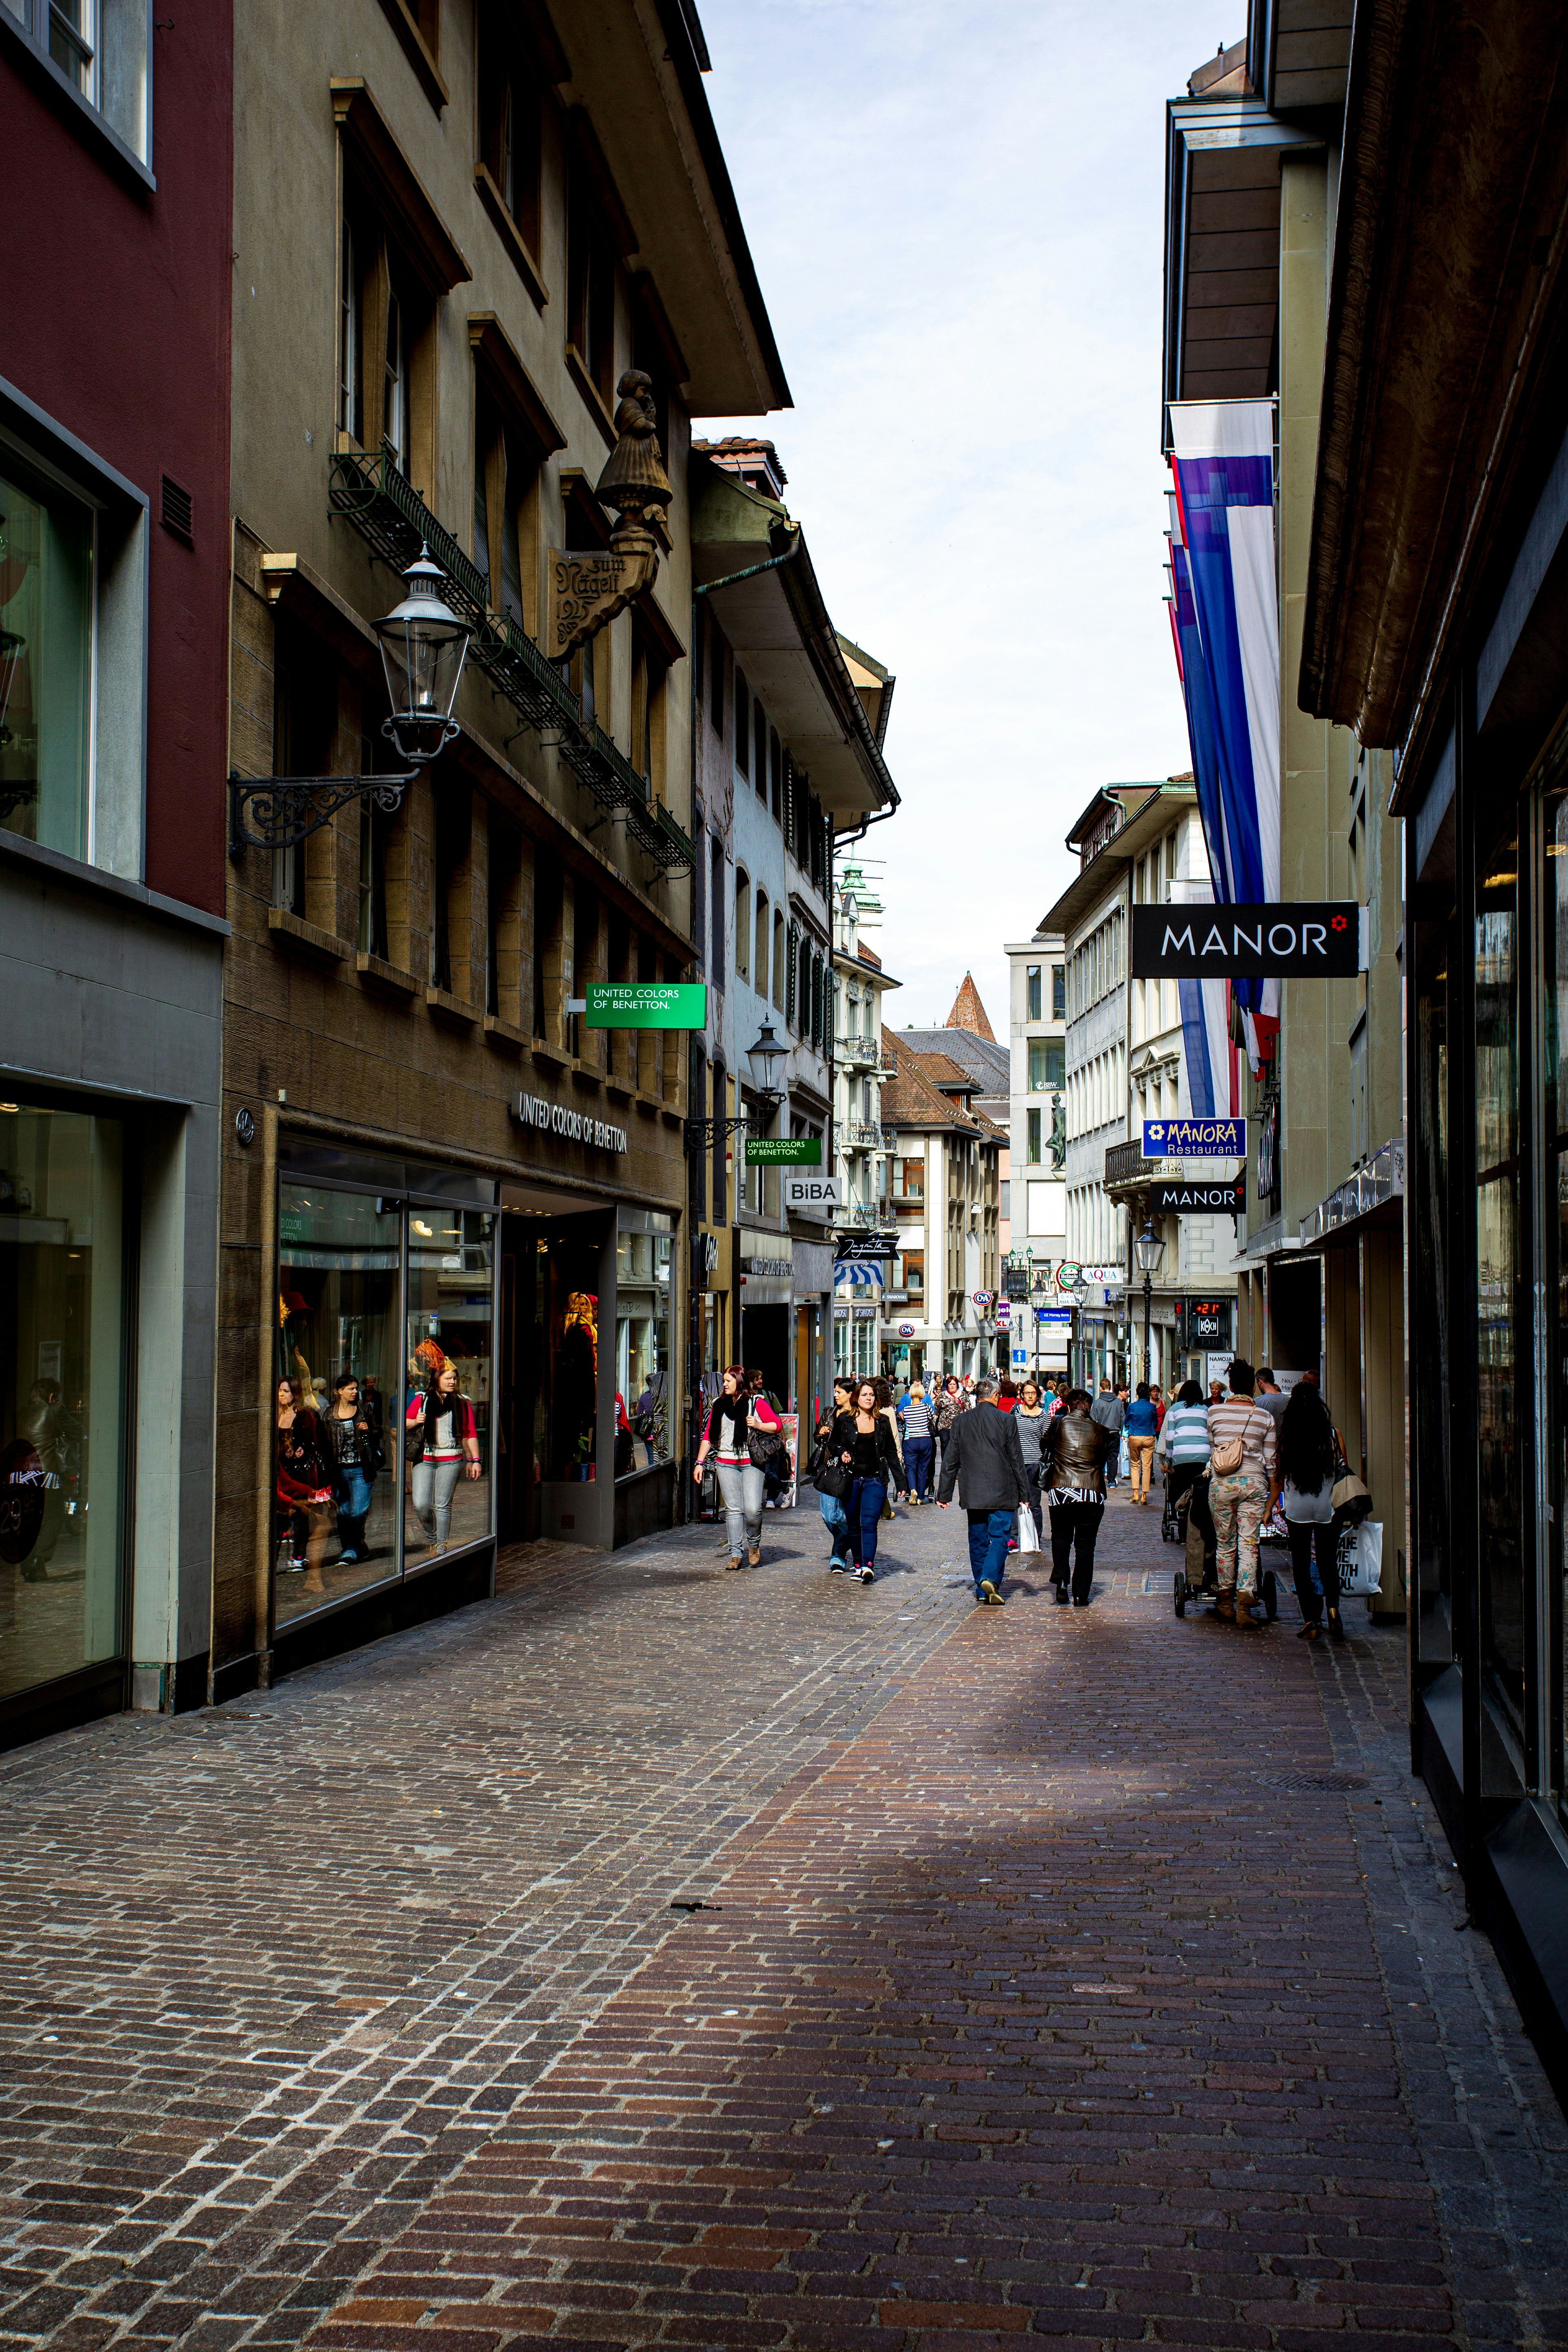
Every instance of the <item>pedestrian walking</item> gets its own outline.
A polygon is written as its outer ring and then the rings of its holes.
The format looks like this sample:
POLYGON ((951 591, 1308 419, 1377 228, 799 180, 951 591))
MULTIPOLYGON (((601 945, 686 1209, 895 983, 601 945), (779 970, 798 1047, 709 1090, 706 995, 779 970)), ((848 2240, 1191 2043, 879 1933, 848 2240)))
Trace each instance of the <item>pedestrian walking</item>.
POLYGON ((1089 1391, 1078 1388, 1068 1392, 1066 1412, 1050 1423, 1042 1451, 1042 1478, 1051 1527, 1052 1579, 1057 1604, 1088 1606, 1091 1598, 1095 1548, 1105 1505, 1107 1461, 1119 1441, 1103 1423, 1093 1418, 1089 1391))
POLYGON ((1189 1516, 1203 1538, 1205 1579, 1215 1566, 1215 1528, 1208 1501, 1210 1444, 1205 1395, 1198 1382, 1190 1379, 1180 1387, 1165 1415, 1157 1449, 1165 1466, 1168 1506, 1174 1510, 1184 1494, 1190 1494, 1189 1516))
MULTIPOLYGON (((884 1416, 890 1431, 898 1465, 898 1473, 892 1483, 893 1491, 901 1494, 907 1489, 903 1458, 902 1433, 898 1411, 894 1406, 890 1384, 885 1379, 874 1377, 871 1383, 877 1393, 879 1410, 884 1416)), ((884 1516, 890 1519, 894 1516, 890 1502, 885 1498, 884 1516)))
POLYGON ((834 1379, 832 1403, 818 1424, 811 1472, 818 1492, 820 1514, 830 1536, 830 1573, 847 1572, 850 1563, 851 1550, 847 1507, 851 1479, 831 1447, 832 1432, 839 1415, 853 1411, 854 1384, 847 1374, 834 1379))
POLYGON ((1159 1419, 1147 1381, 1139 1381, 1136 1396, 1126 1411, 1123 1426, 1130 1457, 1133 1504, 1147 1506, 1154 1451, 1159 1431, 1159 1419))
POLYGON ((1039 1388, 1034 1381, 1026 1378, 1020 1387, 1014 1416, 1031 1496, 1031 1511, 1041 1549, 1044 1541, 1043 1505, 1041 1500, 1042 1444, 1052 1418, 1046 1409, 1039 1388))
POLYGON ((1257 1372, 1255 1396, 1259 1408, 1270 1413, 1279 1427, 1281 1423, 1289 1399, 1281 1391, 1271 1367, 1259 1367, 1257 1372))
POLYGON ((957 1377, 950 1374, 938 1386, 933 1405, 933 1429, 938 1449, 937 1467, 938 1473, 945 1457, 947 1443, 954 1423, 966 1405, 957 1377))
POLYGON ((763 1513, 766 1492, 765 1465, 769 1439, 783 1444, 781 1420, 764 1396, 762 1372, 736 1365, 725 1369, 692 1472, 699 1483, 710 1451, 715 1454, 720 1488, 725 1507, 730 1555, 726 1568, 739 1571, 743 1549, 750 1567, 760 1567, 763 1513))
POLYGON ((1215 1613, 1247 1630, 1258 1624, 1253 1611, 1258 1569, 1258 1531, 1274 1501, 1279 1434, 1272 1416, 1258 1407, 1254 1397, 1254 1371, 1250 1363, 1237 1357, 1228 1368, 1229 1398, 1209 1407, 1206 1418, 1210 1441, 1210 1507, 1215 1530, 1219 1594, 1215 1613))
POLYGON ((1113 1391, 1110 1378, 1101 1378, 1100 1384, 1100 1392, 1089 1408, 1091 1419, 1107 1430, 1114 1444, 1107 1451, 1104 1466, 1104 1478, 1107 1488, 1116 1484, 1117 1465, 1125 1412, 1121 1394, 1113 1391))
POLYGON ((885 1404, 885 1383, 867 1379, 857 1389, 853 1410, 837 1417, 830 1443, 852 1477, 846 1507, 851 1550, 850 1570, 865 1585, 874 1580, 879 1527, 890 1487, 902 1491, 902 1467, 885 1404))
POLYGON ((922 1381, 915 1380, 910 1385, 903 1413, 903 1460, 911 1508, 930 1502, 934 1454, 934 1428, 933 1407, 926 1396, 922 1381))
POLYGON ((1162 1430, 1168 1407, 1162 1387, 1156 1383, 1151 1385, 1150 1392, 1151 1400, 1154 1405, 1159 1426, 1162 1430))
POLYGON ((994 1376, 984 1375, 976 1382, 974 1408, 955 1423, 944 1455, 938 1501, 944 1509, 950 1506, 958 1479, 963 1478, 962 1504, 967 1516, 970 1560, 978 1604, 1003 1606, 1003 1583, 1007 1547, 1017 1510, 1031 1504, 1015 1415, 996 1410, 999 1383, 994 1376))
POLYGON ((1304 1620, 1300 1638, 1319 1640, 1325 1618, 1333 1637, 1343 1639, 1337 1566, 1337 1538, 1332 1491, 1343 1458, 1329 1414, 1317 1387, 1301 1385, 1291 1393, 1279 1425, 1279 1464, 1280 1501, 1288 1530, 1294 1584, 1304 1620))
POLYGON ((276 1525, 279 1536, 287 1535, 287 1551, 279 1565, 280 1572, 304 1572, 305 1580, 298 1591, 313 1596, 323 1592, 321 1570, 328 1531, 328 1507, 333 1497, 332 1473, 321 1439, 319 1415, 304 1400, 306 1392, 299 1378, 286 1377, 279 1381, 276 1391, 275 1483, 276 1525))

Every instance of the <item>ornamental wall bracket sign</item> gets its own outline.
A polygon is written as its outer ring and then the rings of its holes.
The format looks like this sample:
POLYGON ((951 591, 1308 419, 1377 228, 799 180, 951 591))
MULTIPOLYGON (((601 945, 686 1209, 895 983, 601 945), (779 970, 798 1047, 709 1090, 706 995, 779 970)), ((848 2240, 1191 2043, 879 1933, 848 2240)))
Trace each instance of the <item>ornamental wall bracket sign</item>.
POLYGON ((629 368, 619 379, 615 423, 618 437, 595 488, 595 498, 618 514, 608 549, 584 551, 549 551, 545 653, 554 662, 569 656, 654 584, 658 567, 658 543, 654 526, 661 523, 672 494, 659 449, 651 378, 643 371, 629 368))
POLYGON ((276 848, 293 846, 330 823, 340 809, 357 799, 369 807, 391 815, 399 808, 405 787, 414 780, 414 770, 403 773, 370 776, 247 779, 232 772, 228 779, 229 814, 229 856, 237 861, 249 847, 276 848))

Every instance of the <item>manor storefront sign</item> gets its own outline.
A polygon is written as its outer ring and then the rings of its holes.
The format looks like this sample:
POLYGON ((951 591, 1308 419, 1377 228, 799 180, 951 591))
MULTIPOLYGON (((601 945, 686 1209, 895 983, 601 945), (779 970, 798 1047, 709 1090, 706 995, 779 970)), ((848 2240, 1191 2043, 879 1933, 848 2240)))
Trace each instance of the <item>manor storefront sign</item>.
POLYGON ((1361 908, 1356 902, 1289 903, 1183 907, 1168 902, 1132 908, 1131 973, 1134 978, 1353 977, 1365 967, 1361 908))
POLYGON ((522 1094, 518 1098, 513 1114, 521 1126, 620 1155, 628 1150, 626 1129, 530 1094, 522 1094))
POLYGON ((1243 1176, 1215 1183, 1169 1181, 1154 1185, 1148 1195, 1147 1208, 1151 1214, 1210 1213, 1246 1213, 1246 1181, 1243 1176))

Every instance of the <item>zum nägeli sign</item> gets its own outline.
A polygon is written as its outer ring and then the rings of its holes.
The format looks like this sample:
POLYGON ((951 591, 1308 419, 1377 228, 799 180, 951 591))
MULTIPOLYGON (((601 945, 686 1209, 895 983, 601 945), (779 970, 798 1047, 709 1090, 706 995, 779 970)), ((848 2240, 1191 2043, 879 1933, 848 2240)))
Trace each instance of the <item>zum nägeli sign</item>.
POLYGON ((1363 967, 1360 906, 1354 902, 1247 904, 1184 907, 1168 903, 1132 908, 1131 973, 1134 978, 1354 977, 1363 967))

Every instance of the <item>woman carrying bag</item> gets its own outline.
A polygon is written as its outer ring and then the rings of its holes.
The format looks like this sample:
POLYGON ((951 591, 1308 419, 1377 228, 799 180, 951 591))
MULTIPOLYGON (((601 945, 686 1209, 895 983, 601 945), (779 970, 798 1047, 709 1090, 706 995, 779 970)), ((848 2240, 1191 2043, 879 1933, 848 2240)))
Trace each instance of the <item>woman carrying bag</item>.
POLYGON ((1030 1378, 1020 1383, 1014 1416, 1031 1495, 1030 1511, 1036 1530, 1036 1549, 1043 1548, 1044 1528, 1044 1508, 1041 1499, 1042 1462, 1041 1457, 1042 1442, 1050 1425, 1050 1418, 1043 1404, 1039 1386, 1030 1378))
POLYGON ((854 1411, 838 1415, 829 1442, 853 1479, 846 1507, 854 1573, 864 1585, 874 1581, 879 1524, 890 1490, 902 1491, 902 1467, 888 1416, 882 1411, 879 1382, 867 1379, 857 1390, 854 1411))
POLYGON ((723 1372, 721 1392, 713 1403, 692 1475, 700 1484, 710 1451, 716 1454, 720 1487, 725 1506, 730 1550, 727 1570, 740 1570, 743 1548, 751 1568, 760 1567, 763 1511, 766 1490, 765 1463, 784 1446, 782 1424, 762 1392, 762 1374, 733 1365, 723 1372))
POLYGON ((1299 1384, 1290 1395, 1279 1424, 1279 1444, 1281 1507, 1287 1526, 1295 1588, 1304 1620, 1300 1637, 1312 1642, 1320 1638, 1325 1612, 1330 1632, 1337 1639, 1343 1639, 1337 1561, 1338 1530, 1333 1496, 1344 1461, 1326 1408, 1316 1388, 1299 1384), (1314 1552, 1318 1575, 1311 1572, 1314 1552))
POLYGON ((851 1549, 847 1506, 853 1477, 830 1444, 838 1416, 853 1413, 854 1383, 847 1376, 837 1376, 833 1382, 833 1404, 818 1425, 810 1472, 818 1493, 821 1515, 830 1535, 829 1573, 846 1573, 849 1569, 851 1549))

